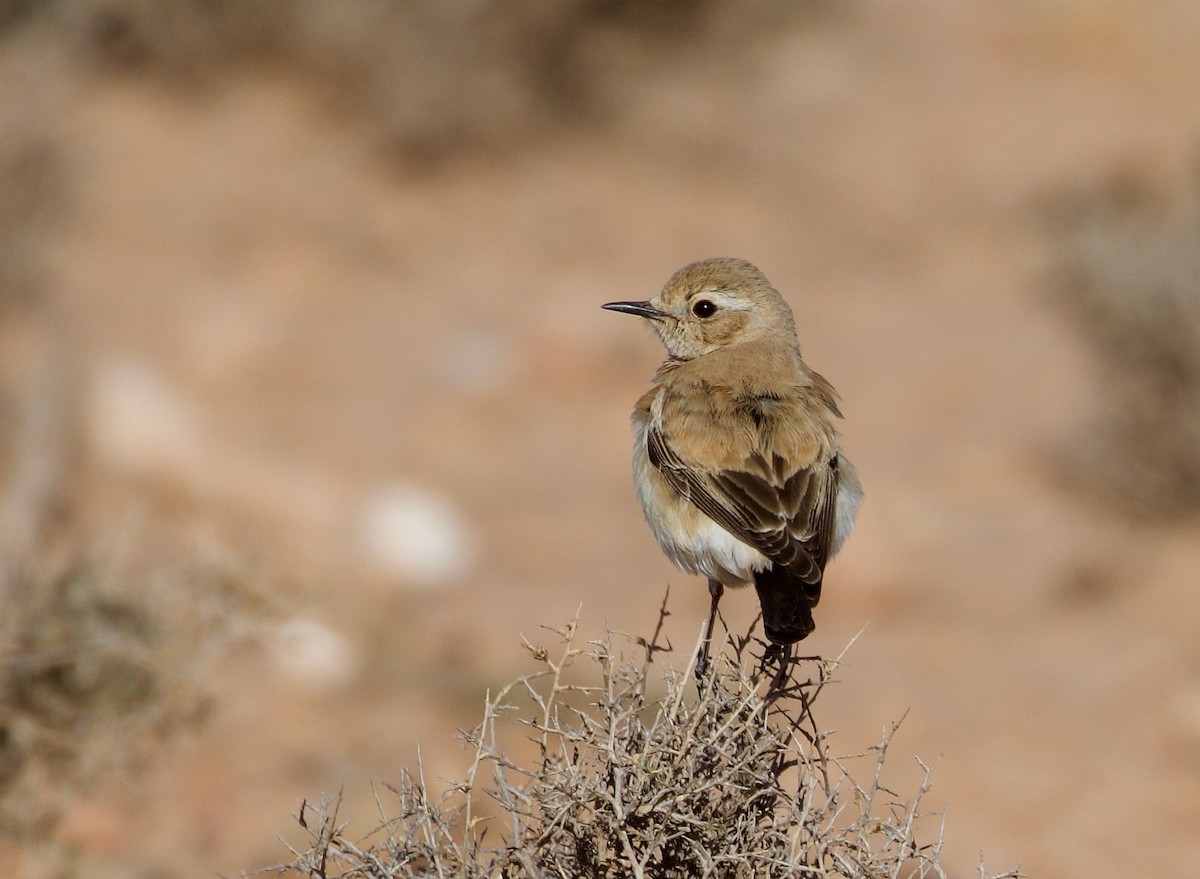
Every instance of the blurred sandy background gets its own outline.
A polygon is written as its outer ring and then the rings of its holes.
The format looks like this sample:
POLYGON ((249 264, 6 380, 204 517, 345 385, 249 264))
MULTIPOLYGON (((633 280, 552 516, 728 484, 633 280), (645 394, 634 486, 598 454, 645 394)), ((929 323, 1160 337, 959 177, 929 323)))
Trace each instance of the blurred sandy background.
MULTIPOLYGON (((802 2, 571 0, 558 3, 9 0, 0 3, 0 444, 4 561, 0 701, 0 875, 160 877, 230 874, 286 859, 299 799, 345 788, 346 814, 363 835, 372 825, 371 783, 391 781, 422 752, 429 777, 456 776, 467 760, 452 732, 475 722, 486 690, 532 668, 519 640, 581 613, 584 632, 648 630, 669 583, 676 662, 685 662, 708 603, 704 585, 672 570, 645 529, 630 486, 628 413, 661 357, 656 341, 633 321, 599 311, 602 301, 650 297, 683 262, 720 254, 756 261, 793 304, 806 356, 844 395, 844 440, 868 491, 857 533, 831 567, 810 650, 832 656, 863 629, 821 711, 846 751, 874 743, 883 725, 909 712, 890 750, 900 791, 917 777, 910 754, 938 763, 928 804, 946 808, 946 865, 960 877, 1021 864, 1030 876, 1194 875, 1200 864, 1200 463, 1200 266, 1200 8, 1189 2, 1051 0, 1021 4, 802 2)), ((755 613, 751 595, 727 596, 726 619, 743 628, 755 613)))

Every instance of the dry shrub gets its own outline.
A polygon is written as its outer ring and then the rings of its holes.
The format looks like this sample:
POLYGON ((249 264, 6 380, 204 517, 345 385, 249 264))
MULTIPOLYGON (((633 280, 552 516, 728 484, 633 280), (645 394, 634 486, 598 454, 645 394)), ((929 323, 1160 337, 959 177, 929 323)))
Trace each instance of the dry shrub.
POLYGON ((782 688, 749 653, 747 640, 733 642, 731 654, 719 656, 698 694, 689 669, 650 676, 657 643, 640 640, 645 655, 632 659, 620 656, 611 637, 578 647, 573 624, 556 633, 560 643, 554 652, 527 644, 543 670, 518 680, 487 701, 482 724, 463 736, 475 754, 464 779, 434 798, 420 770, 388 788, 397 801, 390 815, 381 803, 381 825, 361 843, 351 840, 337 818, 337 799, 302 805, 298 817, 311 842, 292 862, 269 869, 291 875, 385 879, 425 876, 494 877, 847 877, 946 876, 940 863, 941 822, 920 812, 930 773, 911 796, 903 799, 882 784, 885 757, 896 723, 887 728, 878 744, 861 754, 839 757, 813 715, 814 702, 839 664, 817 658, 789 660, 782 688), (526 727, 539 755, 530 766, 508 757, 497 727, 514 716, 526 727))
POLYGON ((1158 186, 1143 174, 1121 173, 1093 191, 1061 199, 1054 210, 1061 247, 1055 285, 1056 299, 1077 324, 1093 352, 1100 378, 1100 409, 1090 424, 1071 440, 1066 469, 1075 483, 1098 495, 1104 504, 1138 518, 1163 519, 1195 515, 1200 509, 1200 175, 1178 188, 1158 186))

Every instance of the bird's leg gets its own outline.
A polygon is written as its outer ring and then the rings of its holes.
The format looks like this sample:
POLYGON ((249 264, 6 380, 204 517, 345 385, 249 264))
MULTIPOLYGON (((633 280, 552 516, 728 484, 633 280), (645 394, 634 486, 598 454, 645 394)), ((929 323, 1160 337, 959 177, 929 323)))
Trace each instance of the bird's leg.
POLYGON ((702 679, 707 672, 709 663, 709 650, 719 603, 724 591, 723 585, 717 580, 709 578, 709 589, 711 598, 710 613, 707 621, 704 639, 695 666, 695 674, 698 679, 702 679))
POLYGON ((782 693, 789 679, 793 645, 789 644, 785 645, 772 644, 764 656, 763 662, 764 666, 771 661, 777 661, 778 665, 767 692, 769 695, 782 693))

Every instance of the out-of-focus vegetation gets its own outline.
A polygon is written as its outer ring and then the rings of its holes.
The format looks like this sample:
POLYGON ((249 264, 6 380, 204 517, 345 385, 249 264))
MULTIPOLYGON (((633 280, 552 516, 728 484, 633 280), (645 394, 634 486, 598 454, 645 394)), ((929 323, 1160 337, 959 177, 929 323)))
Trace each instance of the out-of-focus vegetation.
POLYGON ((206 716, 211 692, 209 674, 230 640, 245 636, 255 616, 245 579, 214 564, 200 565, 194 553, 180 553, 158 568, 127 568, 113 555, 103 558, 44 552, 37 558, 7 556, 0 572, 0 757, 0 844, 13 843, 25 850, 24 868, 34 875, 58 875, 71 862, 71 851, 58 834, 59 824, 74 801, 119 777, 130 783, 180 735, 200 729, 206 716))
POLYGON ((0 30, 34 32, 95 69, 153 75, 195 88, 213 84, 241 64, 271 65, 310 77, 335 105, 368 120, 376 127, 383 146, 419 168, 470 147, 519 145, 563 122, 578 123, 601 117, 637 70, 657 59, 720 44, 724 51, 754 51, 754 35, 785 21, 828 15, 835 5, 816 0, 774 8, 741 0, 587 0, 484 2, 453 0, 349 0, 332 4, 315 0, 184 0, 162 4, 153 0, 11 0, 0 14, 0 30))
POLYGON ((1076 484, 1100 497, 1100 503, 1138 518, 1169 519, 1200 513, 1200 175, 1186 188, 1160 186, 1143 174, 1118 174, 1098 188, 1060 200, 1053 211, 1061 241, 1055 300, 1079 326, 1091 349, 1099 378, 1098 408, 1093 420, 1072 439, 1065 470, 1076 484))

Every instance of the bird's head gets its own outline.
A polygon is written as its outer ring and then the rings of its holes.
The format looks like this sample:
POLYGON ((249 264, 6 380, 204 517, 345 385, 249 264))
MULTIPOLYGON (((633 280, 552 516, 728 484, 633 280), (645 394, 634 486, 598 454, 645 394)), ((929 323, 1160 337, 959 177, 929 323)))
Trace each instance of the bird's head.
POLYGON ((743 259, 714 258, 692 263, 676 272, 657 296, 647 301, 606 303, 604 309, 637 315, 649 319, 672 359, 689 360, 720 349, 780 334, 795 344, 794 320, 790 308, 758 268, 743 259))

